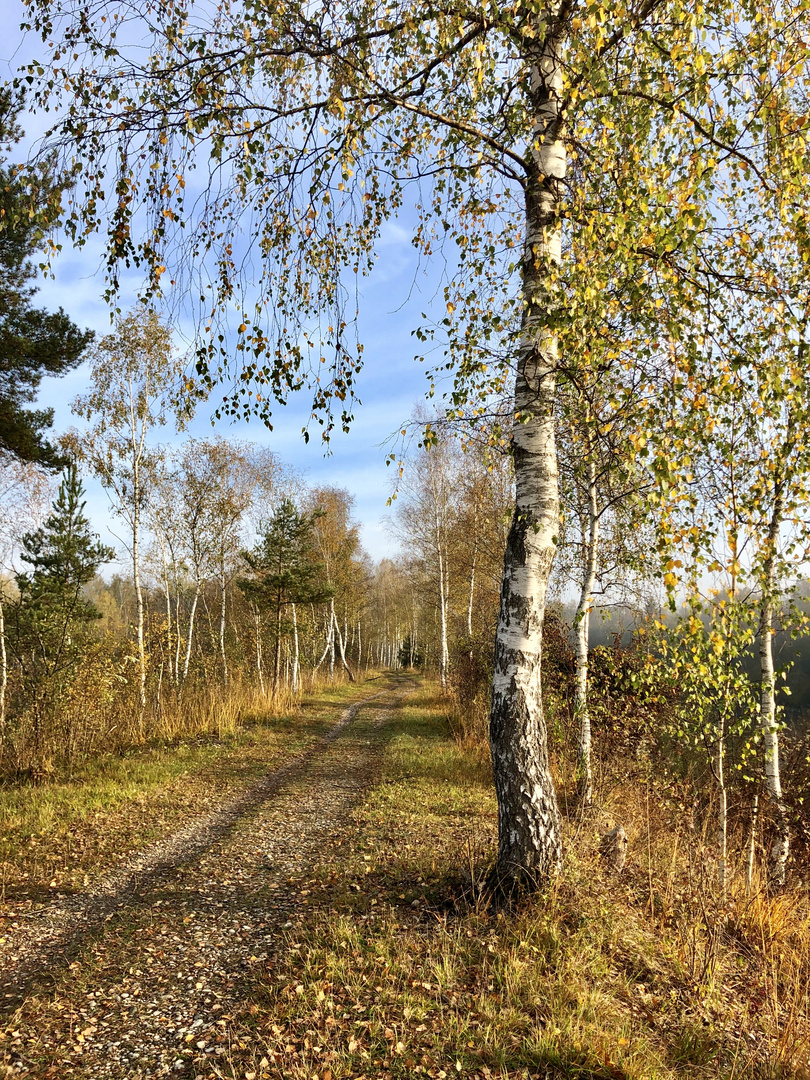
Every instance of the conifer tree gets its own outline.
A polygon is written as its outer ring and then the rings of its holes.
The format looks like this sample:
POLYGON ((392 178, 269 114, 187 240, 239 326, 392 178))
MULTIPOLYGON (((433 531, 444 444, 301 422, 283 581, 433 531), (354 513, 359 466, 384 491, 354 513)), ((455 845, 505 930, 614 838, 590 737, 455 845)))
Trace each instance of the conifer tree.
POLYGON ((29 649, 34 651, 46 667, 58 666, 73 627, 78 624, 92 622, 99 614, 96 608, 83 594, 83 588, 95 575, 100 565, 112 559, 116 553, 112 548, 101 543, 97 535, 91 532, 82 497, 84 493, 75 463, 70 463, 66 468, 50 515, 42 526, 22 538, 21 558, 32 570, 15 574, 20 596, 18 607, 18 628, 29 649))
MULTIPOLYGON (((31 409, 24 407, 34 401, 43 376, 64 374, 79 364, 93 336, 91 331, 81 331, 62 310, 52 313, 30 306, 36 289, 29 283, 38 271, 31 258, 45 247, 45 233, 59 213, 64 183, 55 177, 49 161, 37 173, 29 175, 24 182, 16 179, 14 166, 0 163, 0 451, 11 458, 34 462, 49 468, 57 467, 64 460, 43 435, 52 422, 53 410, 31 409)), ((20 105, 7 90, 0 90, 0 149, 19 140, 22 134, 15 120, 20 105)))
POLYGON ((76 661, 81 645, 81 630, 100 616, 97 609, 84 595, 83 588, 95 575, 100 565, 114 557, 114 550, 103 544, 91 530, 85 512, 84 493, 75 463, 71 462, 66 468, 50 515, 42 526, 22 538, 21 559, 32 568, 15 576, 20 595, 14 610, 10 642, 21 676, 17 706, 22 711, 29 710, 33 722, 35 770, 46 769, 48 754, 46 736, 76 672, 76 661))
POLYGON ((273 690, 277 687, 279 677, 282 639, 291 627, 285 617, 286 609, 298 604, 322 603, 331 599, 334 590, 325 579, 325 568, 318 558, 313 545, 313 531, 316 520, 323 513, 316 511, 310 514, 301 514, 290 499, 284 499, 266 526, 258 544, 252 551, 243 554, 252 576, 239 582, 240 587, 248 598, 273 613, 275 645, 273 679, 273 690))

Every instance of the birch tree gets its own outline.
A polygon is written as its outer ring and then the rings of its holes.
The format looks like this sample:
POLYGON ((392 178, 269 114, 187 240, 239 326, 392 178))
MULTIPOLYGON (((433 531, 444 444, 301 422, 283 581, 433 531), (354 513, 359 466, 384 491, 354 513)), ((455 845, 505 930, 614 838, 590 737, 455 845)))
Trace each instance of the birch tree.
MULTIPOLYGON (((256 479, 252 466, 251 447, 217 437, 203 440, 189 439, 177 456, 174 487, 178 498, 180 540, 194 583, 194 597, 190 614, 183 679, 187 677, 192 645, 195 611, 206 580, 215 580, 219 591, 219 615, 217 640, 224 682, 229 678, 225 645, 226 608, 227 588, 239 569, 239 553, 244 542, 243 531, 245 517, 253 499, 256 479)), ((272 484, 271 461, 265 458, 262 480, 268 487, 272 484)))
POLYGON ((457 464, 458 447, 448 439, 428 443, 407 467, 405 478, 398 488, 395 533, 413 550, 419 553, 430 576, 438 622, 438 663, 441 686, 445 689, 448 685, 449 651, 449 629, 451 586, 451 568, 450 561, 451 541, 455 528, 458 471, 457 464))
POLYGON ((577 757, 578 790, 583 806, 591 806, 593 796, 592 747, 592 720, 589 702, 589 650, 591 615, 598 598, 601 606, 640 599, 645 575, 657 571, 653 531, 644 519, 650 515, 641 494, 654 484, 636 455, 646 439, 637 428, 639 405, 637 397, 632 398, 635 416, 627 417, 617 381, 610 379, 610 363, 601 362, 599 380, 591 379, 589 372, 569 374, 567 386, 561 391, 558 421, 562 516, 561 531, 563 551, 555 571, 556 580, 570 583, 578 593, 573 622, 575 641, 574 712, 578 730, 577 757))
POLYGON ((325 575, 331 594, 328 598, 329 614, 325 651, 320 662, 332 651, 332 667, 334 663, 334 645, 337 640, 342 666, 352 682, 355 678, 346 658, 345 632, 341 630, 335 607, 335 596, 345 593, 348 581, 352 574, 352 564, 359 547, 359 528, 352 520, 353 498, 344 488, 324 487, 312 491, 307 498, 312 522, 313 542, 325 570, 325 575))
MULTIPOLYGON (((363 353, 355 343, 352 279, 373 271, 377 242, 386 223, 408 203, 414 219, 413 242, 426 259, 446 248, 446 315, 428 316, 419 333, 444 342, 454 383, 450 411, 513 380, 515 511, 506 549, 491 714, 492 757, 499 808, 499 872, 536 882, 561 864, 560 820, 549 767, 540 690, 541 640, 546 591, 559 533, 554 411, 559 368, 571 341, 597 333, 611 303, 624 304, 638 352, 655 351, 665 340, 694 347, 692 326, 729 234, 713 195, 722 182, 731 196, 772 169, 772 147, 788 135, 774 92, 788 78, 805 83, 806 7, 724 0, 710 8, 678 0, 563 0, 440 6, 379 0, 361 7, 348 0, 299 8, 229 0, 210 6, 99 4, 90 19, 80 0, 27 0, 29 24, 48 44, 49 61, 29 67, 33 100, 54 110, 59 120, 45 145, 60 148, 81 172, 64 226, 78 243, 96 228, 105 231, 108 285, 114 293, 123 263, 142 269, 145 295, 168 292, 198 304, 201 376, 211 386, 227 373, 229 390, 220 411, 265 416, 294 389, 307 385, 325 436, 351 422, 363 353), (188 183, 194 167, 210 168, 209 183, 188 183)), ((675 464, 661 455, 658 466, 664 481, 675 464)))
POLYGON ((88 429, 78 436, 76 445, 83 458, 105 487, 115 512, 127 524, 128 534, 126 544, 131 558, 136 602, 136 638, 139 662, 139 697, 142 711, 146 705, 147 659, 144 632, 144 601, 141 580, 141 554, 142 524, 147 488, 146 483, 152 455, 148 437, 153 428, 165 425, 172 409, 171 398, 182 370, 182 364, 175 354, 171 331, 152 309, 139 309, 117 319, 114 332, 101 340, 94 348, 91 359, 91 390, 73 402, 74 413, 88 421, 88 429))

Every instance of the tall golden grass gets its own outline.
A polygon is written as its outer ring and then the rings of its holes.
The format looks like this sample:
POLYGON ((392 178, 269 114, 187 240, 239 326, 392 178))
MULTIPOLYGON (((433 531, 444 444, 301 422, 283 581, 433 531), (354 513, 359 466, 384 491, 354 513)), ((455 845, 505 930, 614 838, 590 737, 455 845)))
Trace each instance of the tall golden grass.
POLYGON ((195 679, 178 688, 169 683, 151 687, 145 710, 141 708, 133 681, 105 679, 97 666, 88 666, 76 672, 67 689, 52 700, 12 715, 0 740, 0 780, 27 777, 44 782, 62 768, 98 754, 117 753, 153 742, 170 742, 184 738, 231 733, 255 718, 273 719, 294 710, 303 692, 316 693, 330 685, 342 685, 346 680, 344 673, 306 675, 301 691, 295 695, 288 685, 281 685, 274 691, 236 673, 226 684, 195 679))

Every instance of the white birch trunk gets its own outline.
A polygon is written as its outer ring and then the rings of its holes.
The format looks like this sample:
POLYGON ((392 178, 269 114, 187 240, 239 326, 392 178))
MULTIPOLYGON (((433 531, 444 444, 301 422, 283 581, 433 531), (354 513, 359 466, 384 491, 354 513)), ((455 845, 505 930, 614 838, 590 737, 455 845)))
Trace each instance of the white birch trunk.
MULTIPOLYGON (((477 497, 475 493, 473 495, 473 546, 470 576, 470 582, 467 613, 467 633, 471 642, 473 631, 473 615, 476 571, 478 547, 478 528, 477 497)), ((469 655, 472 660, 472 647, 469 655)))
POLYGON ((263 695, 266 693, 263 674, 260 614, 258 606, 254 604, 253 610, 256 632, 256 665, 260 688, 263 695))
POLYGON ((599 540, 599 520, 596 477, 596 464, 591 451, 590 436, 586 433, 588 482, 588 529, 585 553, 585 562, 581 591, 574 622, 576 633, 574 708, 579 728, 577 762, 578 791, 583 807, 591 807, 593 799, 593 787, 591 749, 591 721, 588 703, 588 661, 590 616, 597 573, 599 540))
POLYGON ((0 747, 1 749, 5 738, 6 722, 6 697, 8 678, 8 663, 5 634, 4 610, 2 597, 0 594, 0 747))
MULTIPOLYGON (((334 608, 334 600, 332 599, 331 604, 331 608, 333 628, 333 634, 336 636, 342 665, 348 676, 350 682, 355 682, 355 676, 347 661, 345 653, 344 640, 334 608)), ((333 649, 333 659, 334 657, 334 647, 333 649)))
POLYGON ((438 564, 439 572, 439 604, 440 626, 440 681, 442 688, 446 688, 448 679, 449 654, 447 634, 447 606, 446 583, 446 571, 442 548, 438 534, 438 518, 437 521, 438 564))
POLYGON ((554 424, 555 382, 558 351, 556 334, 547 326, 559 296, 547 281, 561 257, 561 229, 558 217, 559 186, 565 174, 565 151, 560 132, 561 60, 561 31, 551 25, 538 36, 544 43, 532 66, 530 92, 535 124, 526 180, 526 236, 522 270, 524 305, 515 390, 514 454, 516 505, 507 541, 496 642, 490 732, 499 826, 498 872, 502 877, 524 878, 534 883, 557 871, 562 861, 561 821, 549 765, 541 692, 541 651, 546 592, 559 529, 559 498, 554 424))
POLYGON ((776 814, 776 834, 770 853, 769 884, 776 889, 785 885, 790 839, 788 808, 784 801, 781 784, 779 742, 776 714, 773 648, 778 539, 784 508, 784 501, 781 486, 777 486, 769 527, 767 552, 764 567, 763 597, 760 612, 760 647, 761 693, 760 716, 764 747, 766 788, 776 814))
POLYGON ((299 683, 300 661, 299 642, 296 605, 293 602, 292 606, 294 651, 292 674, 292 690, 293 694, 297 694, 299 690, 299 683))
POLYGON ((723 724, 717 742, 715 764, 716 780, 718 788, 719 800, 718 823, 718 882, 721 894, 725 895, 727 879, 728 841, 728 795, 725 780, 725 728, 723 724))
POLYGON ((223 573, 220 581, 221 595, 220 614, 219 637, 219 647, 222 663, 224 686, 228 685, 229 674, 227 660, 225 645, 226 613, 226 596, 227 584, 223 573))
POLYGON ((158 531, 158 542, 160 546, 164 577, 163 578, 164 593, 166 601, 167 635, 167 650, 170 679, 176 683, 176 670, 173 662, 172 641, 172 614, 169 565, 165 544, 158 531))
POLYGON ((315 673, 320 667, 333 647, 333 624, 330 617, 326 639, 326 643, 324 651, 320 658, 313 668, 315 673))
POLYGON ((180 616, 181 600, 179 588, 176 582, 175 609, 175 625, 176 633, 175 656, 175 676, 176 682, 179 686, 180 680, 181 639, 181 620, 180 616))
POLYGON ((749 837, 746 866, 746 891, 749 895, 752 887, 755 861, 756 843, 756 833, 758 821, 759 797, 758 792, 755 792, 752 799, 751 812, 751 825, 749 837))
POLYGON ((196 611, 200 593, 200 587, 198 583, 196 589, 189 616, 188 629, 188 637, 184 662, 182 679, 185 681, 187 677, 190 663, 190 658, 192 651, 193 639, 196 611))
POLYGON ((136 598, 136 631, 139 662, 139 689, 141 721, 146 707, 146 664, 144 630, 144 604, 140 573, 140 557, 139 552, 140 530, 140 504, 141 492, 139 463, 135 461, 133 471, 133 493, 132 546, 133 580, 136 598))
POLYGON ((473 614, 474 602, 475 580, 477 553, 477 544, 473 551, 473 555, 470 578, 470 584, 467 617, 467 629, 468 637, 472 640, 473 626, 473 614))

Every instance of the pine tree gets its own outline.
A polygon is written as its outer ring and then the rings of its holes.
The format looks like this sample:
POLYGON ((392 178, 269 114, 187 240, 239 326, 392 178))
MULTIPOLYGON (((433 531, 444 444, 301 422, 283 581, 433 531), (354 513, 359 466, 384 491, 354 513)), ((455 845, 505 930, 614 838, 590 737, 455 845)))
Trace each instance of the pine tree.
POLYGON ((113 549, 101 543, 97 535, 92 533, 84 511, 83 490, 75 463, 70 463, 66 468, 50 515, 42 526, 22 538, 21 557, 32 569, 15 575, 19 598, 13 609, 9 642, 19 674, 14 711, 29 713, 33 729, 33 774, 40 775, 48 771, 50 758, 55 749, 71 739, 71 720, 62 715, 77 671, 84 629, 100 615, 84 595, 83 588, 94 576, 100 565, 114 557, 113 549))
MULTIPOLYGON (((78 365, 93 336, 91 331, 81 331, 62 310, 52 313, 30 306, 35 290, 30 283, 38 271, 31 258, 44 247, 44 237, 59 212, 64 182, 57 178, 47 161, 36 176, 29 175, 24 184, 15 178, 15 167, 0 162, 0 452, 23 461, 32 461, 49 468, 59 467, 65 461, 44 437, 44 431, 52 425, 53 411, 24 407, 34 401, 43 375, 62 375, 78 365)), ((5 148, 18 141, 22 134, 16 120, 21 104, 8 89, 0 89, 0 148, 5 148)))
POLYGON ((252 573, 250 578, 239 581, 240 588, 257 606, 273 612, 275 647, 273 681, 273 690, 278 685, 282 639, 291 631, 291 624, 285 617, 286 609, 297 604, 322 603, 330 599, 334 591, 325 579, 325 568, 314 550, 313 531, 316 520, 323 513, 301 514, 290 499, 284 499, 266 526, 258 544, 252 551, 242 554, 252 573))
POLYGON ((66 468, 50 515, 41 527, 22 538, 21 559, 33 569, 15 575, 20 595, 18 606, 18 627, 29 648, 33 647, 47 666, 58 664, 72 628, 78 624, 91 622, 99 617, 98 609, 83 596, 83 588, 95 575, 100 565, 112 559, 116 553, 112 548, 101 543, 97 535, 91 532, 82 497, 84 493, 75 463, 70 463, 66 468))

